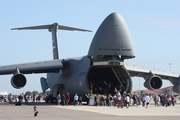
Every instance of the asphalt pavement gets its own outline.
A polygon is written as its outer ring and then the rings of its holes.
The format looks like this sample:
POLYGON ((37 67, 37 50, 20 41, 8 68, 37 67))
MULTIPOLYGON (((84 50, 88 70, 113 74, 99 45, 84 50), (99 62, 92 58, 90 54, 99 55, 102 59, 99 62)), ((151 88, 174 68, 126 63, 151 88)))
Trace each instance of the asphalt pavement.
POLYGON ((164 107, 162 106, 156 107, 152 104, 151 103, 147 109, 141 106, 136 107, 132 107, 126 108, 127 107, 122 108, 118 108, 114 106, 90 106, 86 105, 80 106, 75 106, 71 105, 67 106, 57 106, 56 104, 50 105, 52 104, 46 104, 42 102, 39 103, 36 103, 37 108, 39 112, 38 117, 34 119, 33 113, 33 108, 34 104, 30 103, 32 104, 26 105, 24 104, 20 106, 16 106, 13 104, 4 103, 0 103, 0 120, 30 120, 35 119, 44 120, 102 120, 117 120, 121 119, 126 120, 170 120, 168 119, 175 120, 179 120, 180 116, 180 104, 176 104, 175 106, 164 107))

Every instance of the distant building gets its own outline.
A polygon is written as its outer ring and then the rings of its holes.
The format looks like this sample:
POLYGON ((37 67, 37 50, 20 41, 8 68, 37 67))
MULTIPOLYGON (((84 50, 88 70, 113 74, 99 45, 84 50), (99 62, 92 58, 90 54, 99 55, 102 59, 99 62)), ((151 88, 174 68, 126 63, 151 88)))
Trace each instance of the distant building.
POLYGON ((154 93, 159 94, 175 94, 172 90, 173 86, 168 86, 170 87, 165 87, 160 89, 148 90, 149 89, 143 90, 136 90, 132 92, 134 93, 147 94, 156 94, 154 93))

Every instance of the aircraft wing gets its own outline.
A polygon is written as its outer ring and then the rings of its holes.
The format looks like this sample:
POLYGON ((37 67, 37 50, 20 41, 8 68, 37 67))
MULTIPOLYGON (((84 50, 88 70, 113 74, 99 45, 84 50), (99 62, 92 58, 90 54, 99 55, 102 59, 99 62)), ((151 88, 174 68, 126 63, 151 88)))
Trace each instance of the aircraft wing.
POLYGON ((17 64, 2 66, 0 66, 0 75, 12 74, 16 72, 17 70, 17 68, 20 72, 21 73, 25 74, 36 73, 40 73, 55 72, 59 72, 61 68, 62 69, 63 68, 63 64, 62 64, 61 60, 57 59, 59 60, 40 61, 38 62, 27 63, 17 64))
POLYGON ((31 30, 44 29, 48 29, 52 28, 53 25, 57 25, 58 29, 64 30, 77 31, 92 32, 91 30, 82 29, 73 27, 66 26, 60 25, 57 24, 59 23, 53 23, 55 24, 45 25, 33 26, 27 27, 13 28, 10 30, 31 30))
POLYGON ((136 77, 134 76, 141 77, 145 77, 149 75, 151 71, 154 75, 156 75, 162 78, 163 79, 171 80, 178 79, 179 75, 178 73, 170 72, 166 71, 153 68, 142 66, 132 64, 126 63, 124 63, 124 65, 128 71, 130 73, 131 77, 136 77))

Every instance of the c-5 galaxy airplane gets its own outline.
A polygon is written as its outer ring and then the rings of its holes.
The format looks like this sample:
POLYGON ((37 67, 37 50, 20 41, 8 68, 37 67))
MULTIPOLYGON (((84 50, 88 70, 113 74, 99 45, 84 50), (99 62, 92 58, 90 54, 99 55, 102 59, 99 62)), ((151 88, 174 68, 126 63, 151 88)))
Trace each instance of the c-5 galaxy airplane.
POLYGON ((49 25, 34 26, 28 27, 14 28, 11 30, 25 30, 48 29, 52 34, 53 60, 42 61, 29 63, 16 64, 12 65, 0 66, 0 75, 13 74, 11 79, 11 83, 14 88, 20 89, 26 85, 26 78, 24 74, 37 73, 47 73, 47 78, 40 78, 41 83, 42 91, 46 91, 49 87, 50 91, 50 94, 55 98, 58 92, 63 93, 70 92, 71 95, 77 94, 85 97, 85 96, 91 92, 97 94, 108 93, 106 92, 112 93, 114 88, 120 89, 124 91, 131 92, 132 88, 132 81, 131 77, 137 76, 145 78, 144 86, 150 90, 157 89, 161 88, 162 84, 162 79, 169 80, 174 86, 173 91, 180 94, 180 79, 179 75, 171 72, 167 72, 162 70, 150 68, 124 63, 125 59, 131 59, 135 57, 134 47, 129 29, 125 21, 120 14, 115 12, 106 17, 98 29, 94 37, 90 46, 88 54, 82 57, 63 59, 59 59, 58 47, 57 32, 58 29, 75 31, 85 31, 90 32, 90 30, 81 29, 77 28, 59 25, 56 23, 49 25))

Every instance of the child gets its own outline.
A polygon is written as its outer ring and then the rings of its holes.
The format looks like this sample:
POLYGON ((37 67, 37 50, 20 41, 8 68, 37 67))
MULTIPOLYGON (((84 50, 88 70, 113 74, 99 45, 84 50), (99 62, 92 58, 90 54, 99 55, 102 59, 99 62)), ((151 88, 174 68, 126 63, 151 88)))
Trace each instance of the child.
POLYGON ((33 107, 34 111, 34 118, 37 118, 38 111, 36 106, 33 107))

